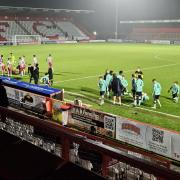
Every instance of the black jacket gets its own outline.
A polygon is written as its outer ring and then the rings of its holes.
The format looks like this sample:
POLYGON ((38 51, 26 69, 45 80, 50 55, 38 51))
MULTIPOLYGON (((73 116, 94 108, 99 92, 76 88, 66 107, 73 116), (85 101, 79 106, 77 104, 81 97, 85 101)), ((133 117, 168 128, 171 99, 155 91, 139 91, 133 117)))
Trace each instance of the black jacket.
POLYGON ((115 77, 116 78, 113 78, 111 86, 112 86, 112 91, 116 93, 119 92, 121 92, 123 87, 119 78, 115 77))
POLYGON ((53 72, 52 68, 49 68, 48 71, 49 76, 49 80, 53 80, 53 72))
POLYGON ((39 79, 39 67, 36 67, 33 72, 34 79, 39 79))
POLYGON ((4 87, 5 86, 0 85, 0 106, 5 107, 7 107, 9 104, 7 95, 6 90, 4 87))

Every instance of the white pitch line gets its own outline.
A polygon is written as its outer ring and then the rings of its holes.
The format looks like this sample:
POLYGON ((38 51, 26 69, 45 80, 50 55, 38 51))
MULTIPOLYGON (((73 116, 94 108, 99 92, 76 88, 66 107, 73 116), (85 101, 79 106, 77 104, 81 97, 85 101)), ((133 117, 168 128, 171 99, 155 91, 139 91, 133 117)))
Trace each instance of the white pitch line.
MULTIPOLYGON (((86 79, 93 78, 100 76, 102 75, 94 75, 92 76, 80 77, 80 78, 66 79, 68 80, 54 82, 54 84, 56 84, 61 83, 74 81, 86 79)), ((166 67, 177 66, 175 65, 180 65, 180 63, 176 63, 172 64, 168 64, 159 66, 153 66, 145 68, 142 68, 142 70, 146 70, 159 69, 166 67)), ((132 72, 135 70, 133 69, 124 71, 125 72, 132 72)))
POLYGON ((77 78, 64 80, 65 81, 54 82, 54 84, 66 82, 79 80, 91 78, 97 77, 99 75, 92 75, 94 76, 89 76, 77 78))
MULTIPOLYGON (((175 115, 166 113, 153 110, 145 108, 140 107, 136 107, 134 108, 140 109, 151 112, 159 114, 164 115, 171 117, 180 119, 180 116, 175 115)), ((82 94, 72 92, 68 91, 64 91, 67 92, 69 94, 75 95, 81 97, 87 97, 88 99, 88 97, 82 94)), ((122 105, 129 107, 130 107, 130 105, 122 103, 122 105)), ((110 102, 111 103, 113 102, 111 101, 106 99, 106 101, 110 102)))

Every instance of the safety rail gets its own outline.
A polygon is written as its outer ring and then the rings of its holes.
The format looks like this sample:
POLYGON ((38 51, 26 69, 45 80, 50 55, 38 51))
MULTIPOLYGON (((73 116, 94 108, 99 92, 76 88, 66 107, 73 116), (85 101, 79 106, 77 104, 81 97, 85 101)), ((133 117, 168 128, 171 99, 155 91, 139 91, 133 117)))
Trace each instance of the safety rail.
MULTIPOLYGON (((116 159, 116 160, 138 169, 141 171, 152 174, 158 178, 165 179, 172 179, 170 180, 180 179, 180 175, 179 173, 144 159, 136 158, 138 157, 133 156, 114 148, 107 145, 102 142, 103 141, 99 142, 100 138, 98 138, 92 135, 83 134, 71 129, 62 126, 58 124, 48 120, 44 120, 22 113, 20 113, 11 109, 0 107, 0 113, 2 122, 3 120, 5 123, 8 118, 16 122, 20 122, 20 123, 29 125, 34 127, 34 131, 40 132, 42 136, 54 138, 61 145, 62 151, 62 158, 67 161, 69 161, 70 150, 74 144, 78 145, 79 147, 88 151, 92 151, 97 153, 101 155, 102 159, 101 169, 101 173, 104 177, 108 177, 109 173, 109 163, 112 159, 116 159)), ((110 145, 110 141, 106 140, 106 144, 108 142, 110 145)))

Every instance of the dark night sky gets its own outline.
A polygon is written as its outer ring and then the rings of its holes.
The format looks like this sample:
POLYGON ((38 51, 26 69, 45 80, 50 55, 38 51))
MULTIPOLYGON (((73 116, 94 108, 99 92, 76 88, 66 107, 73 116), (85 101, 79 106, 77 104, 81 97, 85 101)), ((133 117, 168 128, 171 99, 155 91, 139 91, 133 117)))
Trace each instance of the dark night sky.
MULTIPOLYGON (((150 18, 151 19, 160 18, 164 19, 175 18, 180 18, 180 0, 118 0, 119 2, 119 10, 120 18, 124 19, 135 18, 142 19, 146 19, 150 18)), ((113 12, 115 7, 116 0, 0 0, 0 5, 3 6, 23 6, 38 7, 59 8, 80 9, 93 9, 99 12, 106 14, 113 12)))

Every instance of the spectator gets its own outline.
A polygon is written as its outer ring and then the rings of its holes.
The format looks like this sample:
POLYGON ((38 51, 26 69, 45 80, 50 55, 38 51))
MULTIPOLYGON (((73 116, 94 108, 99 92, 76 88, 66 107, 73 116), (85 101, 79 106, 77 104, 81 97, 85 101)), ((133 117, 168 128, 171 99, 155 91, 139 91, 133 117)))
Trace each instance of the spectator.
MULTIPOLYGON (((9 104, 7 95, 6 90, 3 85, 2 79, 0 79, 0 106, 5 107, 7 108, 9 104)), ((2 111, 1 114, 1 119, 3 123, 6 119, 6 116, 2 111)))
POLYGON ((2 79, 0 79, 0 106, 4 107, 8 107, 9 104, 8 101, 6 90, 3 85, 2 79))
POLYGON ((68 39, 68 35, 69 36, 67 31, 66 33, 65 31, 65 38, 68 39))

